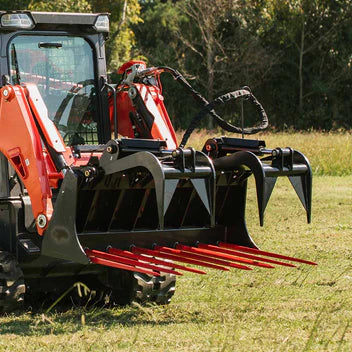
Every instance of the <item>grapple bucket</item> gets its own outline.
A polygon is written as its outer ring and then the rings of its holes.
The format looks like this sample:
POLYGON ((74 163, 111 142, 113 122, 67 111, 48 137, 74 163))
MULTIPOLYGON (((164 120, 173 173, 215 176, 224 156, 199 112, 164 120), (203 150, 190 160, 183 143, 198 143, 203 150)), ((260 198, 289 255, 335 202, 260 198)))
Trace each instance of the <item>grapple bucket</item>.
POLYGON ((311 170, 308 162, 302 154, 289 148, 269 150, 262 141, 222 138, 208 140, 202 152, 189 148, 170 151, 163 149, 163 142, 155 140, 130 139, 112 140, 99 151, 83 147, 78 152, 100 153, 100 157, 92 156, 86 166, 69 169, 66 173, 57 198, 53 215, 43 239, 42 254, 87 265, 91 263, 157 276, 163 272, 180 275, 184 270, 204 274, 203 270, 185 266, 189 264, 226 271, 230 269, 251 270, 255 267, 272 269, 276 266, 295 267, 293 263, 316 264, 309 261, 258 250, 248 233, 245 222, 245 213, 247 178, 253 173, 256 182, 260 222, 262 226, 264 211, 278 176, 288 176, 307 212, 308 221, 310 220, 311 198, 311 170))
POLYGON ((210 103, 190 86, 178 71, 165 67, 147 69, 143 62, 130 62, 120 68, 124 78, 111 96, 114 100, 111 117, 116 137, 104 146, 75 146, 75 153, 88 162, 67 170, 56 201, 53 216, 45 233, 42 248, 42 254, 83 264, 93 263, 132 271, 136 268, 142 273, 153 275, 164 270, 186 270, 205 274, 202 270, 187 267, 183 264, 190 264, 227 271, 231 268, 250 270, 254 267, 271 268, 277 265, 294 266, 290 261, 310 264, 314 263, 258 250, 246 229, 245 214, 247 180, 253 173, 256 183, 260 225, 264 223, 264 212, 277 178, 281 176, 288 176, 307 213, 308 223, 311 215, 311 170, 308 160, 300 153, 290 148, 267 149, 264 141, 221 137, 208 140, 201 152, 190 148, 184 148, 190 135, 204 116, 209 115, 223 128, 230 132, 252 134, 265 129, 269 123, 264 109, 247 87, 221 96, 210 103), (175 133, 163 102, 160 72, 169 72, 194 98, 202 106, 202 110, 193 118, 178 148, 175 133), (254 105, 262 120, 261 124, 252 128, 239 128, 229 124, 216 114, 215 107, 238 98, 248 100, 254 105), (118 133, 132 138, 118 139, 118 133))

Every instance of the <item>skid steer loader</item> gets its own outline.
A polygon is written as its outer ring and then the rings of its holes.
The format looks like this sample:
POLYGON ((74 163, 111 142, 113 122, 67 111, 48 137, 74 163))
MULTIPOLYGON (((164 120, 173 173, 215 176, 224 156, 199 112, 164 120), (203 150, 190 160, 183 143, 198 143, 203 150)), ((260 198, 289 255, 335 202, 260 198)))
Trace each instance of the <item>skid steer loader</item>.
POLYGON ((309 223, 311 211, 311 168, 305 156, 291 148, 268 149, 262 140, 222 137, 209 139, 201 152, 185 145, 190 135, 204 116, 209 116, 228 132, 251 134, 268 127, 268 119, 262 106, 247 87, 228 93, 210 102, 193 89, 179 72, 167 67, 147 67, 143 61, 131 61, 120 67, 121 81, 115 86, 107 83, 104 43, 108 36, 109 24, 108 14, 45 13, 24 11, 0 12, 1 59, 0 125, 0 312, 9 311, 20 308, 26 297, 60 293, 78 280, 109 293, 112 304, 125 304, 134 300, 168 304, 175 290, 175 277, 186 271, 205 275, 204 268, 251 270, 255 267, 270 268, 279 265, 295 267, 295 262, 315 265, 313 262, 259 250, 248 233, 245 222, 247 178, 252 175, 255 179, 260 223, 264 222, 264 212, 277 177, 288 176, 306 211, 309 223), (160 78, 161 73, 169 73, 193 97, 200 111, 194 118, 179 145, 165 107, 160 78), (239 128, 229 124, 214 111, 218 106, 234 99, 247 99, 256 108, 262 123, 252 128, 239 128))

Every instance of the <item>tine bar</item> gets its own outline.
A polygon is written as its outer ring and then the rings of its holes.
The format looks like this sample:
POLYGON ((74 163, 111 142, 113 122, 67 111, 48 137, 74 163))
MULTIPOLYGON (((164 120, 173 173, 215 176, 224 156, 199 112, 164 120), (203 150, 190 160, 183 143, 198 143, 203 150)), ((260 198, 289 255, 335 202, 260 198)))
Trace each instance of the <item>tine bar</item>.
POLYGON ((275 258, 293 261, 310 265, 318 265, 315 262, 288 256, 283 255, 274 253, 272 252, 263 251, 258 249, 241 246, 227 243, 223 242, 218 243, 219 247, 220 247, 239 250, 244 252, 267 256, 275 258))
POLYGON ((251 260, 237 257, 232 255, 216 252, 212 250, 202 249, 178 244, 177 243, 176 248, 187 252, 198 253, 203 255, 212 256, 217 258, 221 258, 233 261, 237 261, 243 263, 248 263, 246 264, 267 268, 275 268, 271 265, 267 264, 256 261, 251 260))
POLYGON ((136 268, 132 266, 127 265, 113 261, 108 260, 97 257, 89 257, 90 261, 96 264, 100 264, 100 265, 112 267, 125 270, 143 273, 146 274, 153 276, 160 276, 160 274, 156 272, 139 268, 136 268))
POLYGON ((214 250, 223 253, 231 255, 235 255, 241 257, 256 260, 263 262, 275 264, 290 267, 296 267, 296 265, 289 263, 283 262, 261 257, 243 253, 243 252, 227 249, 218 247, 218 246, 200 243, 199 242, 198 247, 198 248, 214 250))
POLYGON ((104 252, 103 252, 96 250, 87 250, 88 254, 92 256, 99 257, 99 258, 118 262, 129 265, 162 272, 179 275, 183 275, 182 274, 173 270, 168 269, 164 268, 154 265, 137 261, 138 260, 126 258, 121 256, 104 252))
POLYGON ((178 249, 174 249, 167 247, 155 246, 154 249, 164 253, 168 253, 183 256, 191 259, 200 260, 220 265, 233 267, 234 268, 245 270, 252 270, 252 269, 244 265, 237 264, 233 263, 227 261, 214 258, 207 255, 203 255, 191 253, 187 251, 185 251, 178 249))
POLYGON ((132 247, 131 250, 133 253, 144 254, 160 257, 162 258, 169 259, 186 263, 191 264, 207 267, 220 270, 226 271, 230 270, 228 268, 221 266, 212 264, 198 260, 196 260, 184 257, 184 256, 165 253, 155 250, 151 250, 143 248, 137 247, 132 247))

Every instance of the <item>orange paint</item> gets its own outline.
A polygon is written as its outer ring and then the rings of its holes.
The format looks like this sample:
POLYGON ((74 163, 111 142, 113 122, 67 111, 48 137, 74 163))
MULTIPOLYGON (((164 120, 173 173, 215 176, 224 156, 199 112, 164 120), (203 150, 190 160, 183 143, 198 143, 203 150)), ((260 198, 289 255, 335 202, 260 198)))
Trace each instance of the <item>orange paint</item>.
MULTIPOLYGON (((51 198, 52 194, 46 164, 43 153, 42 144, 35 122, 28 104, 25 89, 20 86, 6 86, 0 89, 0 137, 1 141, 0 150, 6 157, 12 165, 18 174, 27 190, 32 202, 33 217, 37 218, 39 214, 44 214, 49 222, 52 215, 53 209, 51 198)), ((44 230, 38 227, 39 234, 43 234, 44 230)))

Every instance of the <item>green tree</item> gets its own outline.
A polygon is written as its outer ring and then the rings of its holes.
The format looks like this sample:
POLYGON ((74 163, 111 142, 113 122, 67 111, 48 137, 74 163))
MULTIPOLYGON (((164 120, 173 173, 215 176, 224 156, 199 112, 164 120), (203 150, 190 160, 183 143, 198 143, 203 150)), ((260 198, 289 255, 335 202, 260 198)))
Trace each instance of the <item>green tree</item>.
POLYGON ((173 2, 169 1, 162 2, 158 1, 143 1, 141 4, 141 13, 140 11, 141 21, 132 27, 136 37, 136 41, 134 49, 134 55, 142 57, 146 60, 149 60, 151 65, 165 65, 177 67, 181 69, 183 65, 184 52, 184 48, 180 46, 179 38, 177 36, 177 32, 179 28, 186 19, 178 7, 175 6, 173 2))
POLYGON ((0 0, 0 8, 3 10, 24 10, 28 9, 28 5, 30 1, 31 0, 0 0))
MULTIPOLYGON (((267 110, 270 120, 276 127, 291 126, 298 128, 310 128, 352 127, 352 112, 350 98, 352 90, 352 0, 167 0, 117 0, 112 2, 107 0, 60 0, 47 2, 43 0, 0 0, 3 9, 9 10, 29 8, 33 10, 77 12, 109 12, 111 32, 106 44, 109 70, 114 71, 125 61, 135 58, 144 58, 151 66, 164 65, 179 69, 197 90, 210 100, 221 94, 248 84, 267 110)), ((190 119, 199 109, 192 99, 186 98, 183 90, 170 78, 163 77, 165 101, 177 127, 186 127, 190 119)), ((230 108, 222 112, 230 120, 234 118, 230 108)))
POLYGON ((90 3, 94 12, 106 12, 110 13, 110 32, 109 39, 106 44, 106 51, 108 62, 108 68, 111 72, 115 70, 126 61, 130 60, 133 55, 132 51, 135 44, 135 36, 130 26, 141 22, 140 13, 140 4, 138 0, 117 0, 113 1, 105 0, 92 0, 90 3))
MULTIPOLYGON (((269 55, 257 38, 256 27, 257 18, 253 14, 259 5, 243 0, 239 1, 221 0, 212 1, 200 0, 180 0, 175 3, 170 1, 151 1, 143 3, 141 15, 144 21, 142 26, 136 26, 135 32, 138 39, 137 44, 142 53, 146 56, 153 65, 158 64, 173 66, 181 71, 196 89, 200 91, 209 101, 226 92, 237 89, 244 85, 249 85, 253 88, 260 86, 276 55, 269 55)), ((183 128, 186 124, 199 108, 192 100, 185 102, 184 91, 178 87, 172 87, 172 82, 167 82, 164 93, 170 103, 169 111, 174 115, 178 115, 177 121, 181 121, 183 128), (172 90, 172 95, 168 96, 168 90, 172 90)), ((228 108, 223 112, 229 120, 235 116, 228 108)), ((209 127, 213 127, 210 122, 209 127)))
MULTIPOLYGON (((141 2, 141 14, 142 22, 132 27, 136 37, 136 44, 134 50, 134 56, 144 59, 151 66, 168 66, 180 70, 193 85, 198 89, 196 75, 190 70, 191 74, 188 74, 187 67, 193 67, 186 48, 178 36, 179 28, 185 26, 185 21, 189 20, 172 1, 146 1, 141 2)), ((173 123, 176 128, 183 128, 187 125, 187 121, 198 111, 194 106, 194 102, 176 82, 167 73, 161 76, 164 88, 163 93, 168 111, 173 123)))
POLYGON ((338 86, 348 86, 351 79, 350 59, 352 50, 351 40, 344 40, 351 35, 350 27, 351 23, 352 5, 351 1, 305 0, 286 1, 274 0, 268 0, 266 10, 266 23, 261 37, 263 41, 280 55, 279 67, 275 67, 272 73, 272 81, 286 104, 285 106, 293 118, 291 123, 296 126, 307 127, 312 126, 326 128, 331 127, 338 114, 337 110, 342 111, 349 107, 344 104, 338 108, 337 101, 341 102, 338 86), (331 107, 335 105, 335 113, 331 116, 331 107), (295 105, 288 106, 289 97, 295 105))
POLYGON ((86 0, 59 0, 51 1, 31 0, 29 4, 29 10, 36 11, 60 12, 91 12, 92 10, 90 3, 86 0))

